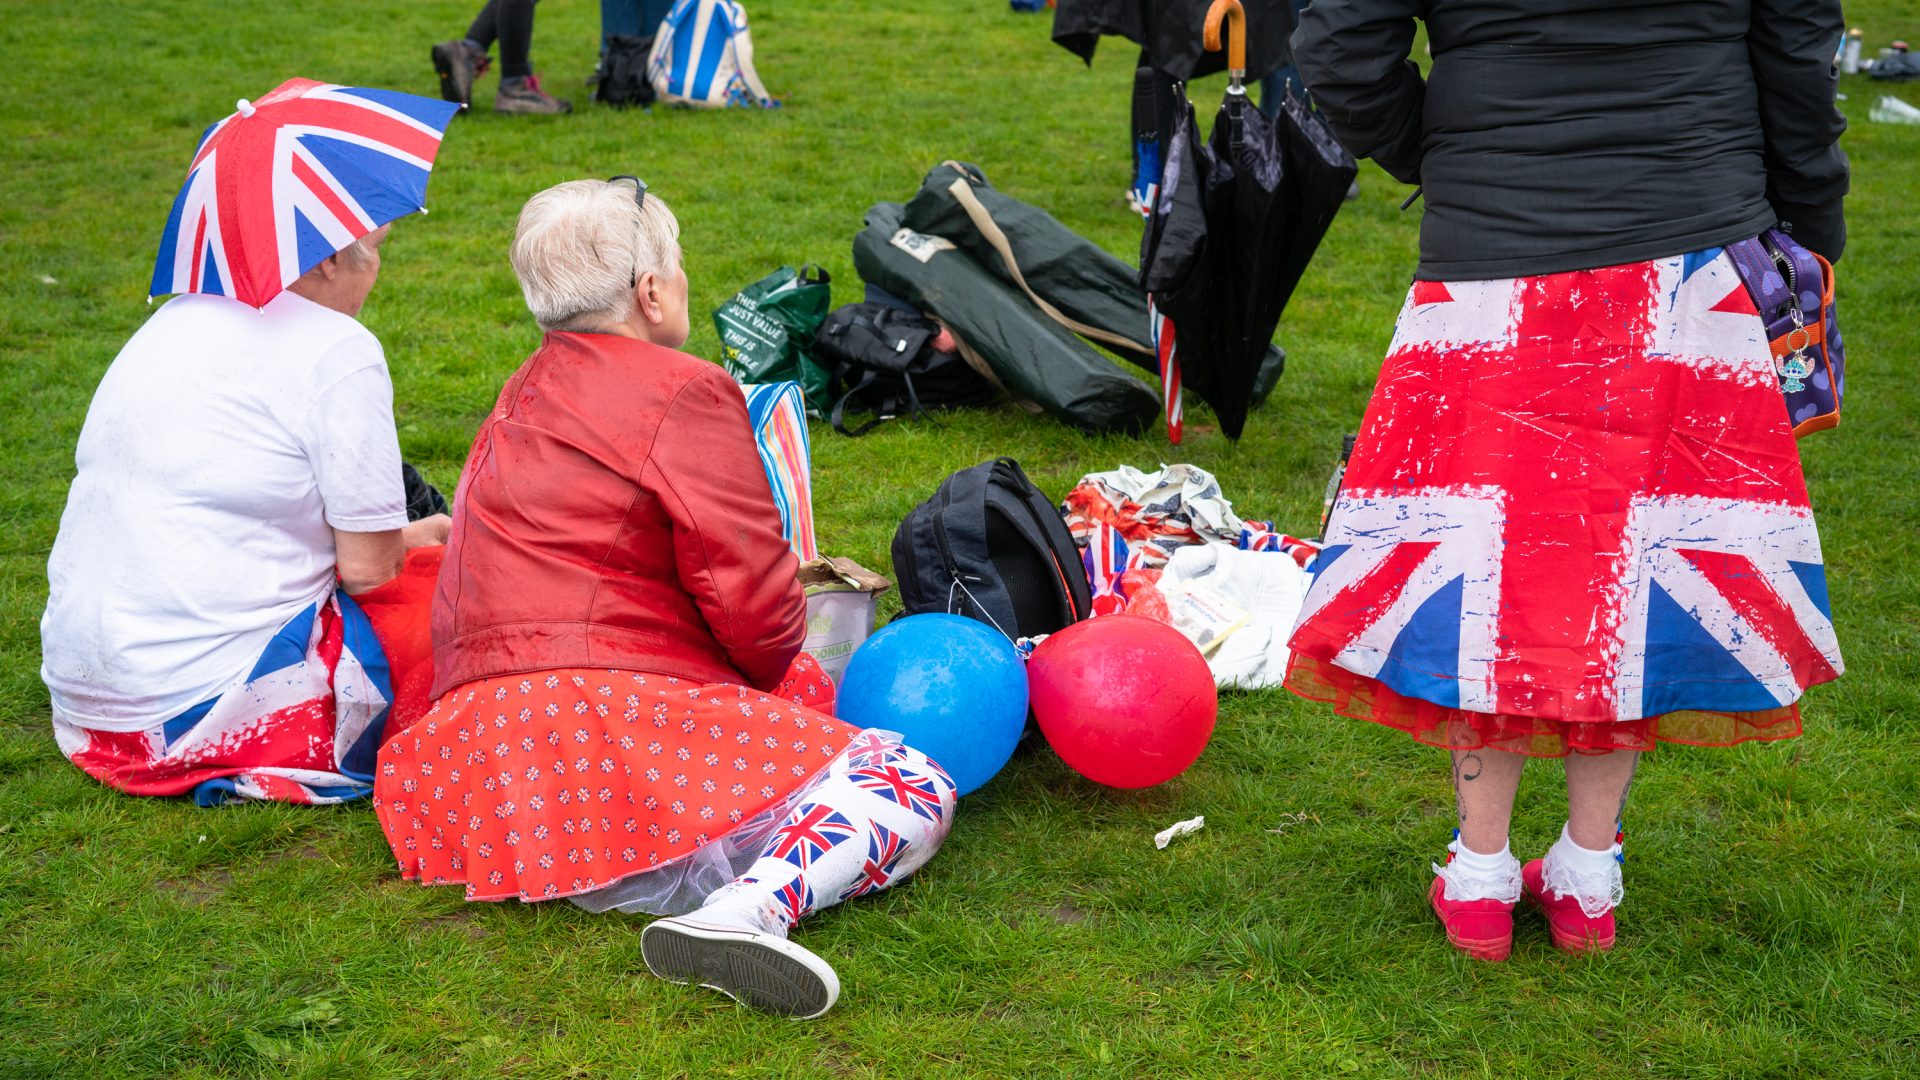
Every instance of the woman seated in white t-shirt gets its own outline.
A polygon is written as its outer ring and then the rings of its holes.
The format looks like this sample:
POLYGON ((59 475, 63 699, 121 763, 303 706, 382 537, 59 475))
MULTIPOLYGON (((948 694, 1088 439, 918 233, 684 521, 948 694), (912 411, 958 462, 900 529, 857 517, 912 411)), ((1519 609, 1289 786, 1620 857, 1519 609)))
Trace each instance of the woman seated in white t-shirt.
POLYGON ((390 717, 423 707, 431 679, 429 622, 432 587, 450 520, 443 512, 410 521, 385 358, 378 340, 355 318, 377 278, 384 226, 323 261, 260 309, 217 295, 181 294, 161 306, 116 356, 92 400, 76 452, 77 471, 49 562, 50 597, 42 622, 43 668, 58 745, 87 774, 120 790, 147 795, 192 794, 204 806, 235 798, 331 803, 365 795, 390 717))

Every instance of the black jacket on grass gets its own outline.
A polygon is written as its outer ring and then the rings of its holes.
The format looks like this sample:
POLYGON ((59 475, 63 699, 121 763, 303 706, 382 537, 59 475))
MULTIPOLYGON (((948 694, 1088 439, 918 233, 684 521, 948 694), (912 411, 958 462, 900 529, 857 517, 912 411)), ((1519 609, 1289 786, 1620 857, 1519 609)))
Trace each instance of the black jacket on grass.
POLYGON ((1846 241, 1841 201, 1848 189, 1848 161, 1836 142, 1846 126, 1834 103, 1833 57, 1844 29, 1839 0, 1313 0, 1293 37, 1293 55, 1314 100, 1351 153, 1372 158, 1398 179, 1424 187, 1420 280, 1465 280, 1534 275, 1668 257, 1748 238, 1784 220, 1800 243, 1836 261, 1846 241), (1410 59, 1418 19, 1426 23, 1433 61, 1426 81, 1410 59))

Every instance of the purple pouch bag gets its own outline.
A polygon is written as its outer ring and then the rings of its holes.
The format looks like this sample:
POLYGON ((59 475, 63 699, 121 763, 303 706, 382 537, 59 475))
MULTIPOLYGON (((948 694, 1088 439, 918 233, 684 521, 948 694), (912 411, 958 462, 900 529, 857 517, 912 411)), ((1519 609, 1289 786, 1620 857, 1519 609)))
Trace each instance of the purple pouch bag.
POLYGON ((1838 424, 1844 385, 1844 352, 1837 320, 1832 267, 1824 258, 1798 244, 1787 234, 1775 228, 1755 237, 1726 247, 1763 320, 1795 438, 1838 424))

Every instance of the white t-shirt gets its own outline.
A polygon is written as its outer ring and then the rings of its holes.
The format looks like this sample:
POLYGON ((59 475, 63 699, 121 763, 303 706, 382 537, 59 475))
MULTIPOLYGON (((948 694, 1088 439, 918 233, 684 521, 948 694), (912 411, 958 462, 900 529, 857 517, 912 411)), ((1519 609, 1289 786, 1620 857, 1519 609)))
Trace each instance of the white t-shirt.
POLYGON ((271 638, 303 608, 329 595, 335 584, 336 551, 330 528, 370 533, 403 527, 406 514, 389 373, 378 340, 355 319, 284 291, 261 310, 221 296, 181 295, 164 304, 127 343, 106 373, 91 403, 76 451, 77 470, 49 562, 50 598, 42 620, 43 672, 56 717, 91 728, 134 731, 172 718, 249 672, 271 638))

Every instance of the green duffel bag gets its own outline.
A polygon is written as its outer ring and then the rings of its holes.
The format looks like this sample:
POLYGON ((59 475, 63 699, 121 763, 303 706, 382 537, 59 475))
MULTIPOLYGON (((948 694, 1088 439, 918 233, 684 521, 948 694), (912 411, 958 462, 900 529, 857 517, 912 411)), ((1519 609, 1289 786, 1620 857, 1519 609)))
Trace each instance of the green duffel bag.
POLYGON ((832 371, 814 360, 809 350, 831 306, 830 275, 820 267, 809 265, 796 269, 787 265, 742 289, 712 313, 722 346, 722 360, 727 371, 738 383, 751 384, 791 381, 800 384, 809 413, 824 414, 832 405, 832 371))
POLYGON ((973 256, 944 238, 918 233, 902 225, 902 204, 880 202, 867 211, 865 228, 854 240, 854 265, 864 281, 932 315, 949 328, 971 363, 976 356, 995 381, 1017 399, 1032 403, 1066 423, 1092 432, 1137 434, 1150 428, 1160 414, 1159 396, 1033 304, 1028 296, 977 262, 973 256))

